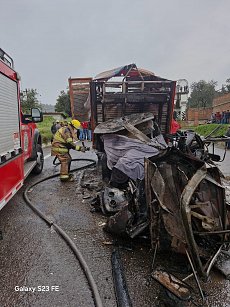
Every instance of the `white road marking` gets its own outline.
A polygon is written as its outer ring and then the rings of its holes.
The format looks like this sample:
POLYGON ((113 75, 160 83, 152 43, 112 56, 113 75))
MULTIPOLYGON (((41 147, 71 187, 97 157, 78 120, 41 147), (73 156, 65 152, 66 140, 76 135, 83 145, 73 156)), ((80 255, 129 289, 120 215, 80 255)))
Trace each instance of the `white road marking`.
POLYGON ((44 159, 46 159, 51 156, 51 154, 47 154, 49 155, 44 156, 44 159))

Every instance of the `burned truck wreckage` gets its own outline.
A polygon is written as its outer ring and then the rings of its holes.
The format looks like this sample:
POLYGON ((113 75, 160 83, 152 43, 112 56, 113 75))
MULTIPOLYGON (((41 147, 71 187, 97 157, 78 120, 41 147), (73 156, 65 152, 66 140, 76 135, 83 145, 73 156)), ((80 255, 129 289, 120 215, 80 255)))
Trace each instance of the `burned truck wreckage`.
MULTIPOLYGON (((148 233, 151 240, 151 247, 155 251, 167 248, 186 255, 192 268, 194 276, 208 277, 212 266, 221 250, 229 247, 230 221, 229 207, 225 199, 225 190, 221 183, 221 173, 212 160, 200 137, 193 132, 179 132, 175 135, 168 134, 163 137, 152 113, 138 113, 104 122, 96 127, 94 133, 101 138, 104 153, 101 154, 103 180, 108 183, 101 194, 100 205, 102 212, 109 215, 105 230, 111 233, 128 236, 132 238, 144 233, 148 233)), ((161 279, 156 273, 156 279, 161 279)))
MULTIPOLYGON (((198 277, 207 278, 218 256, 222 250, 227 250, 230 242, 230 207, 225 198, 225 189, 222 183, 223 176, 214 161, 219 161, 220 157, 208 151, 207 140, 203 140, 192 131, 184 131, 172 132, 173 111, 175 96, 176 82, 162 78, 147 70, 138 68, 134 63, 99 74, 88 83, 85 91, 89 94, 84 106, 90 113, 92 129, 94 133, 93 142, 93 147, 96 151, 102 169, 103 189, 92 202, 93 209, 102 211, 108 218, 104 230, 110 233, 127 237, 131 239, 142 236, 147 236, 150 240, 153 253, 153 267, 157 267, 156 254, 162 250, 169 250, 185 256, 192 272, 185 280, 194 277, 201 296, 204 300, 204 295, 200 285, 198 277)), ((183 282, 161 270, 156 269, 151 276, 177 296, 183 299, 188 296, 183 282)))

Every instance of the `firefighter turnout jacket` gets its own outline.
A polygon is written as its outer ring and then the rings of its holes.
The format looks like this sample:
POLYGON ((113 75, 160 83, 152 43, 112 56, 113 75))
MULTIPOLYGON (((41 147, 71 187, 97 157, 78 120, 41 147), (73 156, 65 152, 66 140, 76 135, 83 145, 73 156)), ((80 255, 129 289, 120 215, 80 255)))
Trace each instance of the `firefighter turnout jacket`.
POLYGON ((53 139, 51 153, 52 155, 63 154, 68 153, 70 149, 74 149, 78 151, 82 150, 81 149, 81 146, 77 146, 74 142, 76 139, 75 135, 74 130, 71 125, 66 126, 62 127, 55 133, 55 134, 53 139))

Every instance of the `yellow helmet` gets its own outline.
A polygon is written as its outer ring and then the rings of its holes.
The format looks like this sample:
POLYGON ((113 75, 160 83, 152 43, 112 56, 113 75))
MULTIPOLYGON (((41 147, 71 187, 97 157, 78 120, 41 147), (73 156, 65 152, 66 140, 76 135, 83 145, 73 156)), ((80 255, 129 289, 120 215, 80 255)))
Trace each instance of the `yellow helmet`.
POLYGON ((74 119, 71 121, 71 125, 76 129, 79 129, 81 125, 81 124, 78 120, 74 119))

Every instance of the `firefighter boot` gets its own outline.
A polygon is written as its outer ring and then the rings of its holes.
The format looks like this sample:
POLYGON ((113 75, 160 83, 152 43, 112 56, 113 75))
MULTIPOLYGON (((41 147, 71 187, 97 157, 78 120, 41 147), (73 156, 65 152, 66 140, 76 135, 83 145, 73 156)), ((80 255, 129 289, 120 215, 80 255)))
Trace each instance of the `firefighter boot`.
POLYGON ((74 175, 73 174, 70 174, 66 175, 60 175, 60 180, 63 182, 71 182, 75 181, 74 175))
POLYGON ((58 154, 57 156, 59 160, 61 163, 60 176, 60 180, 63 181, 69 181, 70 176, 69 175, 69 164, 71 160, 71 158, 69 154, 67 153, 65 154, 58 154))

